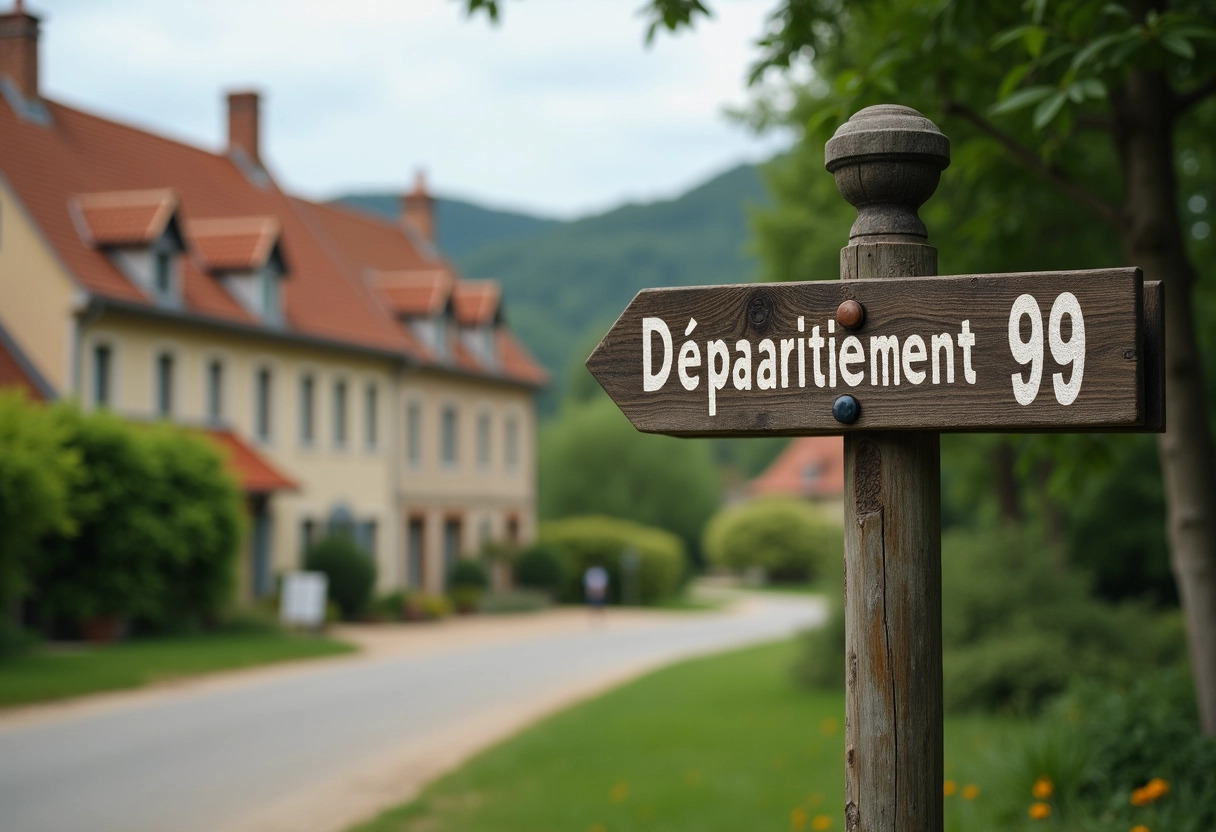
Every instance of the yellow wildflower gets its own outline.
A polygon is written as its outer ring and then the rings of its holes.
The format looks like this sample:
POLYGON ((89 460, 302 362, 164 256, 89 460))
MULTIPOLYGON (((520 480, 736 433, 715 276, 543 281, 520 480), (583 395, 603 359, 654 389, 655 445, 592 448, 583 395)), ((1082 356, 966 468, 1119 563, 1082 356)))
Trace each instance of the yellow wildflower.
POLYGON ((962 797, 967 800, 973 800, 977 798, 980 792, 979 787, 973 784, 969 784, 962 789, 962 797))
POLYGON ((589 832, 606 832, 606 828, 604 824, 600 823, 595 823, 590 827, 589 832))
POLYGON ((1041 775, 1035 782, 1032 787, 1032 794, 1037 800, 1041 801, 1046 800, 1052 796, 1054 791, 1054 785, 1050 778, 1041 775))
POLYGON ((803 807, 799 806, 791 810, 790 815, 790 832, 802 832, 805 830, 808 818, 808 813, 803 807))
POLYGON ((1142 824, 1139 824, 1131 828, 1130 832, 1151 832, 1151 830, 1146 826, 1142 824))
POLYGON ((615 803, 620 803, 625 801, 629 795, 630 787, 627 782, 620 782, 612 787, 609 793, 610 800, 615 803))
POLYGON ((1153 778, 1148 782, 1144 788, 1150 794, 1152 801, 1167 794, 1169 790, 1169 786, 1168 782, 1160 778, 1153 778))
POLYGON ((1035 802, 1029 808, 1028 813, 1031 818, 1035 820, 1042 820, 1048 818, 1051 814, 1051 806, 1043 802, 1035 802))
POLYGON ((812 821, 812 829, 816 832, 826 832, 831 826, 831 820, 829 816, 820 814, 821 815, 816 815, 812 821))
POLYGON ((947 797, 954 795, 957 790, 957 784, 954 780, 946 779, 943 784, 943 794, 947 797))

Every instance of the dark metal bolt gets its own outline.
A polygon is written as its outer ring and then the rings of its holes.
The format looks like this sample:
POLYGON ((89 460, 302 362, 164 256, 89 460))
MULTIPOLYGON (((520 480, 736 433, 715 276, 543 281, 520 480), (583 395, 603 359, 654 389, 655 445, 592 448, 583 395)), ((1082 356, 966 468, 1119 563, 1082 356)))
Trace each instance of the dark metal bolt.
POLYGON ((856 398, 851 395, 842 395, 835 400, 832 409, 832 414, 837 421, 843 424, 851 424, 857 421, 859 417, 861 408, 859 403, 856 398))
POLYGON ((835 319, 838 324, 846 329, 855 329, 861 326, 865 318, 865 309, 860 303, 852 299, 848 299, 841 303, 838 308, 835 315, 835 319))

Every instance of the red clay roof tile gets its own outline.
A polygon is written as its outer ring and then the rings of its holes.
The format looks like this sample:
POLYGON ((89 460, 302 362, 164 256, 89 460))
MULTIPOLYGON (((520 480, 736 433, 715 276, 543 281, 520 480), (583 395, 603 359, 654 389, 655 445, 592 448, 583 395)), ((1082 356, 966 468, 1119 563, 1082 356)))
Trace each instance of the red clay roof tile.
POLYGON ((266 264, 279 238, 280 228, 278 221, 272 217, 257 217, 216 218, 191 221, 186 228, 189 249, 200 258, 203 267, 207 272, 250 271, 260 268, 266 264))
POLYGON ((228 470, 234 475, 241 488, 248 493, 265 493, 283 490, 298 490, 298 484, 280 471, 268 460, 229 429, 208 429, 204 433, 216 443, 225 457, 228 470))
POLYGON ((751 481, 748 488, 754 495, 782 495, 802 497, 832 497, 842 495, 844 486, 844 462, 843 439, 839 437, 801 437, 792 440, 762 475, 751 481))

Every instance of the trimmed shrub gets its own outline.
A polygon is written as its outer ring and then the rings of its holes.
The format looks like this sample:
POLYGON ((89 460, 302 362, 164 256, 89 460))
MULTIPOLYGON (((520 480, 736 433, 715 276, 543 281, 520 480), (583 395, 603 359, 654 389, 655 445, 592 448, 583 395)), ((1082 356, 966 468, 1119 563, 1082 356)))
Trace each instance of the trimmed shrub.
POLYGON ((465 588, 484 590, 489 586, 489 575, 485 567, 480 561, 469 559, 459 559, 452 565, 448 575, 448 584, 452 589, 465 588))
MULTIPOLYGON (((49 534, 72 535, 76 525, 71 510, 73 487, 82 475, 78 451, 67 446, 65 426, 45 408, 30 402, 21 390, 0 390, 0 610, 3 617, 29 590, 29 575, 41 537, 49 534)), ((0 626, 0 654, 18 652, 28 642, 18 630, 10 630, 8 622, 0 626)))
POLYGON ((827 621, 820 627, 806 631, 801 636, 803 648, 792 668, 794 679, 800 684, 811 689, 836 691, 845 689, 845 619, 843 601, 837 598, 832 600, 827 621))
POLYGON ((547 593, 551 596, 555 596, 560 592, 563 585, 564 575, 560 554, 552 547, 544 544, 536 544, 523 551, 515 562, 513 573, 516 585, 547 593))
POLYGON ((564 575, 561 594, 562 600, 576 603, 583 602, 583 575, 593 565, 603 566, 610 575, 609 603, 620 603, 623 586, 622 556, 631 549, 638 557, 637 589, 639 603, 652 604, 677 593, 684 575, 685 551, 681 538, 667 531, 616 518, 600 516, 586 516, 546 522, 540 525, 539 541, 559 555, 564 575))
POLYGON ((1184 659, 1185 641, 1177 613, 1155 613, 1145 605, 1128 603, 1115 606, 1090 597, 1087 576, 1069 571, 1058 548, 1045 544, 1037 534, 1017 529, 1007 528, 984 532, 953 531, 943 537, 943 659, 945 703, 952 711, 1008 709, 1031 713, 1065 689, 1074 677, 1124 685, 1140 675, 1176 665, 1184 659))
POLYGON ((323 572, 328 577, 328 597, 337 605, 344 620, 358 619, 368 605, 376 579, 376 566, 372 558, 346 534, 334 534, 326 537, 309 547, 305 557, 306 570, 323 572))
POLYGON ((550 604, 550 596, 544 592, 529 590, 514 590, 509 592, 490 593, 483 596, 478 603, 478 612, 485 614, 510 614, 532 612, 547 608, 550 604))
POLYGON ((406 592, 399 590, 387 594, 377 597, 371 605, 372 615, 376 620, 387 621, 400 621, 406 616, 406 592))
POLYGON ((417 591, 408 591, 405 596, 405 619, 411 621, 430 621, 444 618, 452 614, 452 604, 445 596, 417 591))
POLYGON ((716 514, 705 528, 703 550, 711 563, 738 571, 760 568, 771 580, 805 582, 837 574, 843 553, 843 529, 808 501, 773 497, 753 500, 725 508, 716 514))

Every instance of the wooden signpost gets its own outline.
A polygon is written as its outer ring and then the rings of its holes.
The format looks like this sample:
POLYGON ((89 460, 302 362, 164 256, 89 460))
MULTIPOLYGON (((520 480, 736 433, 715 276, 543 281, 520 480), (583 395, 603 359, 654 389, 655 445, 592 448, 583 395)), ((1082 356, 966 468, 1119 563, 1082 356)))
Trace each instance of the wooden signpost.
POLYGON ((1159 282, 1146 282, 1136 267, 1075 272, 937 276, 937 255, 916 210, 931 196, 949 160, 949 140, 927 119, 908 107, 885 105, 863 109, 839 129, 826 147, 826 164, 842 194, 859 212, 842 254, 840 281, 642 290, 586 361, 589 369, 638 430, 684 436, 845 434, 846 801, 846 832, 940 832, 942 826, 940 431, 1164 431, 1163 296, 1159 282))

